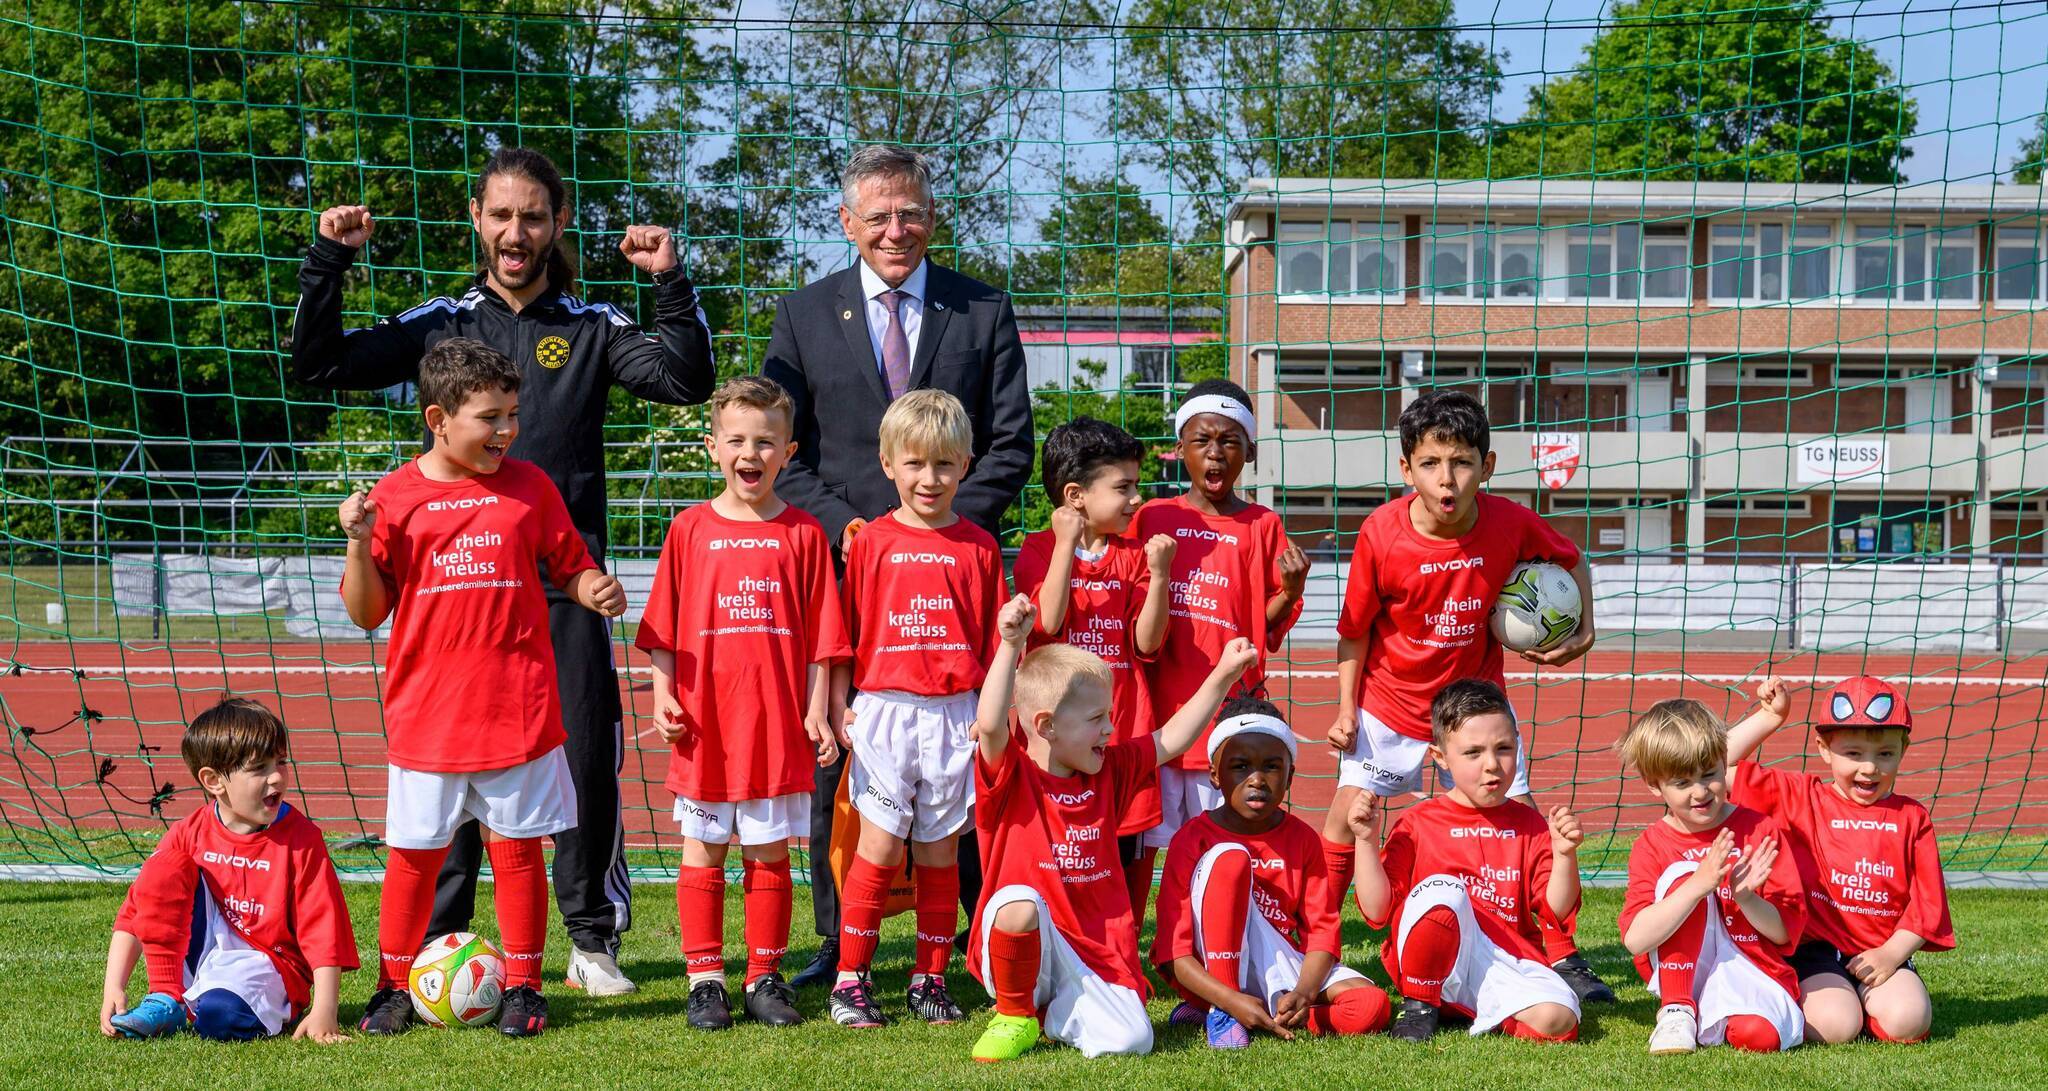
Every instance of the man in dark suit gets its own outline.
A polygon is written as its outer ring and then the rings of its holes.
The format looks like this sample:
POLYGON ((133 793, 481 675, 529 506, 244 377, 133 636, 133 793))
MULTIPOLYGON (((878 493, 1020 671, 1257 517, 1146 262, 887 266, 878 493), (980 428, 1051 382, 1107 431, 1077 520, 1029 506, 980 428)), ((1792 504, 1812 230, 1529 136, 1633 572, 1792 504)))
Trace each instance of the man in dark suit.
MULTIPOLYGON (((820 520, 841 557, 862 525, 897 505, 896 489, 882 471, 878 441, 879 422, 890 401, 910 389, 939 388, 959 397, 973 424, 972 460, 954 502, 954 511, 992 533, 1030 478, 1035 438, 1021 343, 1007 293, 929 261, 925 254, 935 222, 930 168, 925 158, 904 148, 877 144, 856 151, 842 172, 841 225, 861 257, 857 263, 794 292, 779 301, 762 373, 788 389, 796 403, 794 436, 799 450, 777 480, 778 493, 820 520)), ((845 762, 818 771, 812 811, 812 886, 816 932, 824 939, 817 958, 793 984, 829 983, 837 964, 838 897, 823 849, 830 841, 834 798, 845 762)), ((961 900, 971 914, 980 891, 979 858, 970 827, 960 846, 961 900)))

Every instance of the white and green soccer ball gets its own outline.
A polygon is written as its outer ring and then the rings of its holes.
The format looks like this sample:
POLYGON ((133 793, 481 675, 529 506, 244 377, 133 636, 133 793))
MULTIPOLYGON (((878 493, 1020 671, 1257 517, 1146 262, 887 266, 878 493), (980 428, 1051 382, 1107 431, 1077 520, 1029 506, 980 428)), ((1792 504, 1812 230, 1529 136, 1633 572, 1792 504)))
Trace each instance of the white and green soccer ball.
POLYGON ((1578 628, 1584 607, 1575 580, 1563 567, 1545 562, 1523 562, 1515 567, 1499 595, 1489 624, 1493 637, 1506 649, 1517 652, 1549 650, 1569 638, 1578 628))
POLYGON ((484 1025, 497 1017, 502 997, 504 977, 503 957, 489 941, 468 932, 456 932, 431 941, 415 958, 409 974, 408 985, 416 1013, 430 1025, 445 1027, 470 1027, 484 1025))

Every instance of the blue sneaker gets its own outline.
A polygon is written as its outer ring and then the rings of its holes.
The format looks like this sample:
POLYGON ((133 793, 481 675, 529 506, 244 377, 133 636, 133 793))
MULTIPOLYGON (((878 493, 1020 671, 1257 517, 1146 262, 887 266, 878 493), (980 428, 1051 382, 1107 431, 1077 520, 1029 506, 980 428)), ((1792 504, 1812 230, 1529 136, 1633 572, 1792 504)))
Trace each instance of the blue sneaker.
POLYGON ((188 1022, 188 1013, 183 1003, 166 993, 150 993, 130 1009, 111 1018, 113 1026, 126 1037, 144 1039, 166 1035, 184 1028, 188 1022))
POLYGON ((1207 1041, 1209 1046, 1216 1049, 1240 1049, 1248 1047, 1250 1043, 1249 1033, 1239 1021, 1220 1008, 1212 1008, 1208 1013, 1205 1023, 1207 1041))

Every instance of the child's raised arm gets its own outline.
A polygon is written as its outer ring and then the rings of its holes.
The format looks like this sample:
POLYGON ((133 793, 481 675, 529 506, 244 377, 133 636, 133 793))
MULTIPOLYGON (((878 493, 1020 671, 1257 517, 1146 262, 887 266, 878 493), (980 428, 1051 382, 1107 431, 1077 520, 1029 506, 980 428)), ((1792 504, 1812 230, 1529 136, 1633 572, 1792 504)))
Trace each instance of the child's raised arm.
POLYGON ((1163 646, 1169 623, 1171 569, 1177 546, 1174 539, 1164 534, 1155 534, 1145 543, 1144 550, 1148 573, 1148 581, 1146 595, 1135 624, 1134 645, 1139 655, 1154 656, 1163 646))
POLYGON ((1790 707, 1789 686, 1777 676, 1768 676, 1758 683, 1755 693, 1758 708, 1731 728, 1727 737, 1729 764, 1748 759, 1769 736, 1784 727, 1790 707))
POLYGON ((998 615, 997 625, 1000 642, 979 695, 973 733, 985 761, 992 765, 1000 761, 1010 740, 1009 718, 1016 671, 1035 613, 1029 597, 1019 593, 1004 605, 998 615))
POLYGON ((1383 800, 1369 790, 1358 793, 1346 818, 1355 840, 1355 898, 1362 916, 1370 925, 1385 925, 1390 909, 1390 885, 1381 853, 1381 832, 1384 814, 1383 800))
POLYGON ((1647 954, 1670 938, 1704 899, 1715 892, 1721 880, 1730 868, 1729 857, 1733 847, 1733 835, 1723 827, 1695 871, 1669 889, 1663 898, 1644 908, 1631 920, 1623 936, 1624 945, 1633 956, 1647 954))
POLYGON ((1224 648, 1216 666, 1195 693, 1154 735, 1156 764, 1163 764, 1178 757, 1190 748, 1214 719, 1216 712, 1231 689, 1247 669, 1259 661, 1259 652, 1247 638, 1239 637, 1231 640, 1224 648))
POLYGON ((391 615, 393 591, 384 574, 377 568, 371 553, 371 539, 378 510, 374 502, 363 492, 355 491, 343 502, 339 510, 340 526, 347 540, 346 564, 341 589, 343 604, 351 620, 364 630, 374 630, 391 615))
POLYGON ((1075 547, 1086 526, 1085 516, 1078 509, 1063 504, 1053 509, 1050 519, 1052 546, 1045 573, 1036 593, 1037 631, 1045 636, 1057 636, 1063 631, 1070 602, 1075 547))

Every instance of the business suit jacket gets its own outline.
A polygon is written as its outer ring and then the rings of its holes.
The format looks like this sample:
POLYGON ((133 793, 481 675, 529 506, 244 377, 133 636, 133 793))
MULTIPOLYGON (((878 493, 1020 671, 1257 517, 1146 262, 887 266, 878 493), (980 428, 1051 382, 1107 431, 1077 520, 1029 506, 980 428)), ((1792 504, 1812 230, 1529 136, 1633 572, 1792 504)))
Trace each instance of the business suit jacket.
MULTIPOLYGON (((779 300, 762 372, 788 390, 795 401, 796 454, 776 482, 779 495, 819 518, 836 549, 847 524, 856 518, 871 519, 898 505, 897 494, 880 465, 878 429, 889 399, 870 338, 858 264, 820 279, 779 300)), ((972 462, 955 498, 955 512, 994 534, 999 530, 1003 514, 1031 477, 1035 442, 1030 397, 1014 314, 1007 293, 931 262, 911 375, 911 387, 943 389, 961 399, 972 424, 972 462)))

